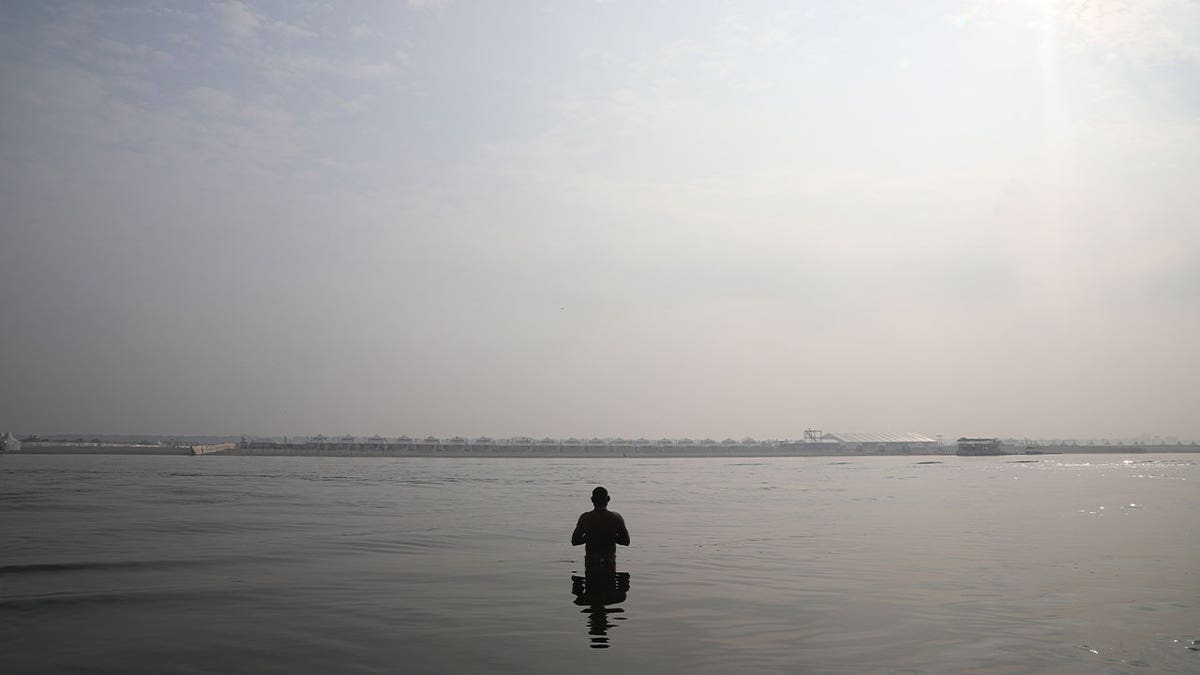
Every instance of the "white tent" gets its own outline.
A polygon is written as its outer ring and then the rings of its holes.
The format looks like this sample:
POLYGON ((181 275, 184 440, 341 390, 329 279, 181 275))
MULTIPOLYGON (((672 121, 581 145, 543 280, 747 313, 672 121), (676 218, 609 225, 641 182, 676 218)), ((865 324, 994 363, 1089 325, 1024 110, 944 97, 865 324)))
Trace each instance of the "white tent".
POLYGON ((19 440, 10 432, 6 432, 0 439, 0 452, 16 452, 20 450, 21 444, 19 440))

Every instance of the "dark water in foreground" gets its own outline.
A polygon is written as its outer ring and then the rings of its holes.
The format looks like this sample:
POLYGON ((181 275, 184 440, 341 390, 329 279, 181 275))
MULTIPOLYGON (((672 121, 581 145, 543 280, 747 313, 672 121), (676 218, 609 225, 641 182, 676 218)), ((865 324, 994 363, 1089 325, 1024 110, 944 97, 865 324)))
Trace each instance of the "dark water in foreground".
POLYGON ((608 460, 0 456, 0 657, 4 673, 131 672, 155 673, 555 672, 1016 672, 1199 672, 1200 606, 1200 459, 1196 455, 1066 456, 1019 462, 1019 458, 828 458, 608 460), (617 577, 582 580, 582 550, 569 547, 570 529, 595 483, 607 485, 630 527, 634 546, 620 552, 617 577))

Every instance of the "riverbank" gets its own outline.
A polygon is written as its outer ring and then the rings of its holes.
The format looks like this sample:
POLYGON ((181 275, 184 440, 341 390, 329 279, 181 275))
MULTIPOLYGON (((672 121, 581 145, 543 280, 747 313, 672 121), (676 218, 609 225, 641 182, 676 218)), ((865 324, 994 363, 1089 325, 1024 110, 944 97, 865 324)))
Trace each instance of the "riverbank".
POLYGON ((185 456, 218 453, 236 448, 236 444, 232 443, 209 445, 181 445, 103 443, 87 442, 24 442, 19 450, 4 454, 41 455, 140 455, 185 456))
MULTIPOLYGON (((259 457, 425 457, 500 458, 588 458, 791 457, 936 456, 957 456, 954 445, 904 449, 855 447, 836 444, 801 444, 714 446, 653 446, 647 447, 584 445, 569 446, 465 445, 376 445, 340 444, 318 445, 213 444, 209 445, 69 444, 24 444, 19 451, 6 454, 85 455, 213 455, 259 457)), ((1027 448, 1008 447, 1000 456, 1025 456, 1082 454, 1200 453, 1200 445, 1148 446, 1084 446, 1076 445, 1027 448)))

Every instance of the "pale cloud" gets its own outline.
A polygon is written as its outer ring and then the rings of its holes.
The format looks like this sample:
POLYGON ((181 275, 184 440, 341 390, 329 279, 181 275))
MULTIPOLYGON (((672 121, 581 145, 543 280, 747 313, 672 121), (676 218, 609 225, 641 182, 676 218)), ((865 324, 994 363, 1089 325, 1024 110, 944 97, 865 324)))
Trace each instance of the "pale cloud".
MULTIPOLYGON (((317 37, 317 33, 285 20, 268 16, 240 2, 231 2, 220 6, 227 31, 241 39, 244 49, 250 50, 249 62, 261 70, 262 75, 270 81, 291 86, 316 75, 327 75, 358 80, 376 80, 388 78, 399 72, 402 59, 397 56, 390 58, 365 58, 345 56, 326 50, 307 49, 290 44, 281 46, 254 39, 260 35, 274 35, 290 40, 304 40, 317 37)), ((371 29, 365 24, 359 23, 351 30, 353 40, 365 37, 371 29)))
POLYGON ((1164 64, 1176 59, 1200 61, 1200 45, 1195 40, 1200 24, 1200 4, 1179 0, 1075 0, 1064 4, 1056 11, 1062 20, 1086 42, 1150 65, 1164 64), (1194 34, 1187 36, 1189 30, 1194 34))
POLYGON ((135 6, 113 7, 105 8, 108 12, 127 15, 138 15, 160 17, 176 20, 196 21, 202 18, 198 14, 176 7, 164 5, 147 5, 143 6, 135 6))
POLYGON ((322 55, 289 51, 268 51, 258 55, 262 75, 268 80, 291 89, 316 76, 331 76, 359 81, 386 80, 402 72, 402 64, 394 60, 362 60, 350 58, 333 58, 322 55))
POLYGON ((184 100, 198 112, 207 116, 228 117, 235 115, 239 110, 238 100, 227 92, 209 87, 193 87, 186 92, 184 100))
POLYGON ((369 24, 361 23, 352 27, 350 31, 351 38, 356 41, 360 41, 379 36, 379 32, 369 24))
POLYGON ((822 56, 816 53, 819 40, 799 40, 798 35, 805 20, 802 13, 792 10, 777 10, 752 18, 739 14, 725 16, 704 31, 704 36, 690 35, 676 38, 661 45, 647 58, 612 62, 649 78, 666 73, 676 77, 697 74, 714 77, 730 88, 732 95, 760 93, 778 86, 776 74, 789 72, 793 64, 801 63, 810 71, 822 56))
POLYGON ((155 70, 175 64, 175 58, 167 52, 142 44, 132 44, 105 38, 94 41, 96 65, 112 71, 133 75, 146 75, 155 70))
MULTIPOLYGON (((181 165, 229 166, 240 155, 254 148, 255 162, 239 166, 238 171, 254 170, 259 181, 271 172, 285 170, 285 163, 309 152, 317 125, 335 115, 363 112, 376 97, 373 93, 345 91, 344 85, 380 81, 399 72, 400 65, 393 60, 333 56, 309 46, 308 34, 286 18, 269 17, 251 4, 232 2, 213 7, 219 22, 208 26, 236 42, 236 49, 192 51, 205 44, 205 26, 190 15, 146 11, 166 27, 153 45, 116 38, 129 11, 98 11, 84 4, 62 13, 41 29, 66 60, 45 60, 26 76, 31 83, 62 82, 61 88, 23 87, 30 95, 40 95, 44 105, 60 110, 92 110, 86 125, 72 125, 73 133, 108 139, 130 147, 158 147, 160 156, 174 156, 181 165), (255 80, 252 89, 196 74, 199 62, 216 73, 233 68, 255 80), (85 81, 94 98, 87 104, 69 104, 61 97, 67 88, 79 89, 85 81), (303 87, 307 111, 298 116, 288 98, 303 87), (281 45, 269 36, 288 41, 304 39, 306 44, 281 45)), ((310 156, 309 167, 337 167, 338 162, 325 162, 310 156)))
POLYGON ((947 15, 945 19, 955 26, 986 28, 1008 23, 1024 26, 1032 30, 1058 29, 1064 45, 1102 50, 1108 56, 1128 59, 1139 65, 1152 66, 1167 64, 1176 59, 1200 61, 1200 28, 1200 4, 1186 0, 1063 0, 1059 2, 1007 2, 1003 0, 981 0, 970 5, 961 12, 947 15))
POLYGON ((390 77, 399 71, 399 67, 395 62, 385 61, 368 62, 364 61, 353 61, 349 62, 335 62, 331 67, 332 71, 339 72, 356 79, 378 79, 390 77))
POLYGON ((691 59, 703 54, 708 48, 704 41, 694 37, 674 39, 658 49, 658 58, 661 64, 667 64, 684 59, 691 59))
POLYGON ((793 41, 794 37, 790 25, 799 20, 794 12, 774 12, 760 21, 752 21, 741 15, 731 15, 722 21, 726 42, 735 47, 763 51, 777 49, 793 41))
POLYGON ((290 39, 305 39, 317 37, 316 33, 291 23, 275 20, 265 24, 266 30, 283 36, 290 39))
POLYGON ((174 44, 193 49, 200 48, 203 44, 194 34, 182 31, 169 31, 166 34, 168 40, 174 44))
POLYGON ((352 114, 356 114, 367 110, 375 99, 374 95, 364 94, 344 102, 340 104, 341 109, 346 112, 352 114))
POLYGON ((288 39, 304 39, 316 37, 316 33, 289 22, 271 18, 243 2, 236 0, 228 0, 215 6, 215 10, 226 32, 232 37, 238 40, 246 40, 256 37, 261 31, 281 36, 288 39))
POLYGON ((262 16, 242 2, 235 0, 227 0, 213 6, 221 22, 223 27, 228 34, 237 39, 246 39, 254 36, 263 24, 262 16))

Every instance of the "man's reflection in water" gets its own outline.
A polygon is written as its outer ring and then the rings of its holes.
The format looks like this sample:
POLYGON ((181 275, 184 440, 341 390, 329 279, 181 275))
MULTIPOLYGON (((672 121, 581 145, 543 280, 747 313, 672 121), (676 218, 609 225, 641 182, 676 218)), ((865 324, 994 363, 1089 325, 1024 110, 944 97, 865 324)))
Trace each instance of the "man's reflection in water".
POLYGON ((572 575, 572 591, 576 598, 574 604, 587 608, 581 612, 588 614, 588 628, 592 648, 605 648, 609 647, 608 629, 616 627, 609 619, 616 621, 625 620, 624 616, 609 616, 624 613, 623 608, 608 606, 620 604, 626 599, 630 586, 630 575, 625 572, 616 572, 610 567, 587 568, 584 576, 572 575))

